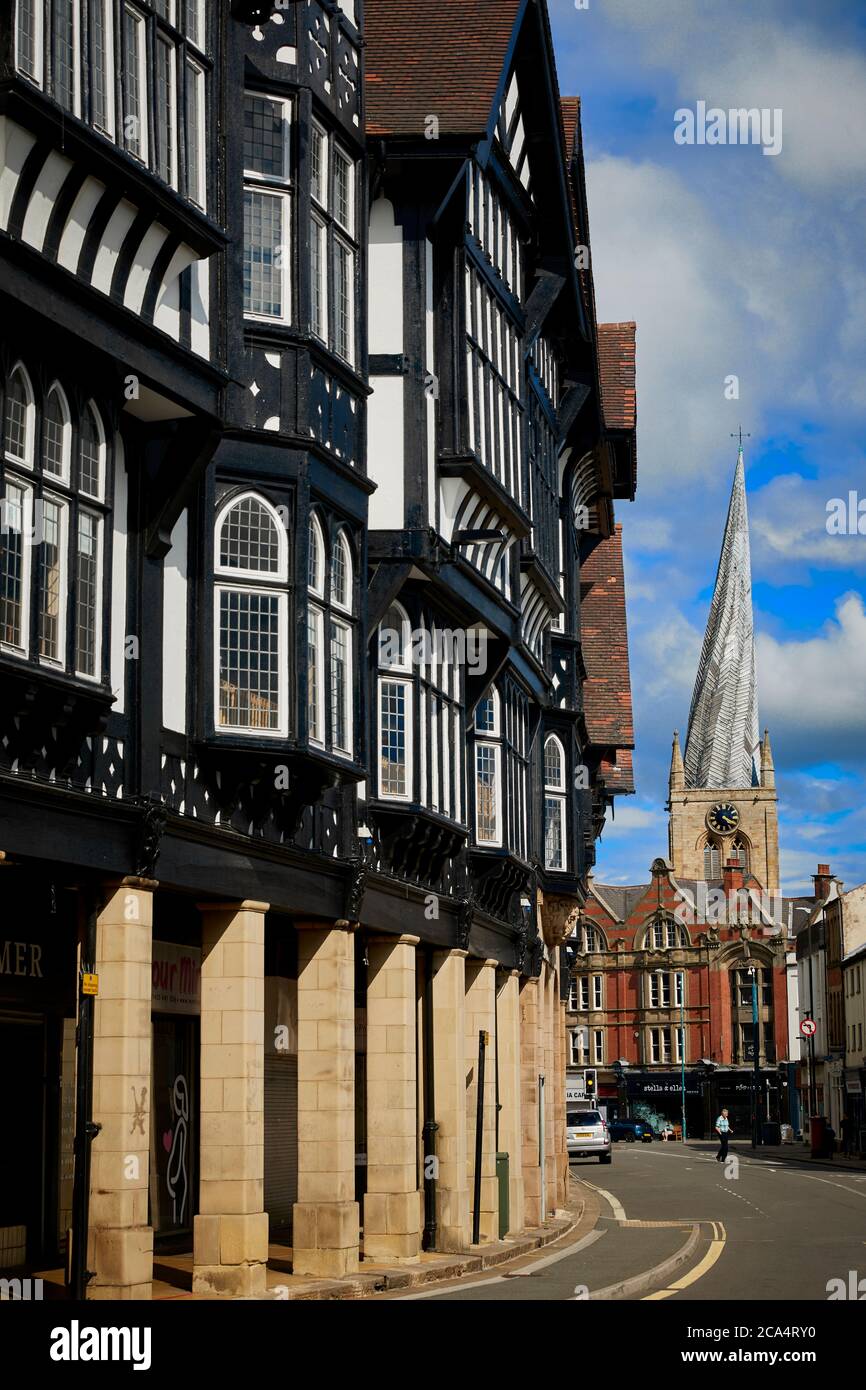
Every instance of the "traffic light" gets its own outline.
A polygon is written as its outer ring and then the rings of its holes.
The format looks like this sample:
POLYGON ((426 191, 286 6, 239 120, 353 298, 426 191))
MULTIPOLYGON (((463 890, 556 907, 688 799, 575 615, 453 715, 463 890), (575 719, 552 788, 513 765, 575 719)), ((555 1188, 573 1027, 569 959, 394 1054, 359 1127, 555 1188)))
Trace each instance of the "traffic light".
POLYGON ((585 1094, 587 1099, 594 1099, 597 1094, 597 1073, 596 1069, 588 1069, 585 1073, 585 1094))

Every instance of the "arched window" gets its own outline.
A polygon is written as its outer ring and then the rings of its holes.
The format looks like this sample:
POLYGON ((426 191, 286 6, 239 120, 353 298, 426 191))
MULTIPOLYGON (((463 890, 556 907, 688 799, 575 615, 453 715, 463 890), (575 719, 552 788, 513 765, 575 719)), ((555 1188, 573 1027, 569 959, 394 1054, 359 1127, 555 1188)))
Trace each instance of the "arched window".
POLYGON ((314 743, 324 746, 324 613, 323 602, 325 595, 325 552, 321 526, 317 516, 313 515, 310 519, 308 530, 308 614, 307 621, 308 659, 307 715, 309 740, 314 743))
POLYGON ((94 498, 101 498, 103 494, 105 474, 105 435, 99 414, 92 403, 88 403, 82 414, 79 439, 79 485, 82 492, 94 498))
POLYGON ((491 846, 502 845, 502 760, 500 695, 495 688, 477 706, 475 720, 475 827, 477 843, 491 846))
POLYGON ((332 563, 332 581, 331 588, 333 605, 346 611, 351 611, 352 585, 352 564, 350 551, 344 532, 338 535, 334 548, 332 563))
POLYGON ((547 737, 544 746, 544 860, 546 869, 563 870, 566 866, 566 812, 565 789, 565 757, 563 747, 558 737, 552 734, 547 737))
POLYGON ((607 945, 605 937, 601 928, 586 921, 581 921, 575 931, 572 941, 578 954, 588 954, 606 951, 607 945))
POLYGON ((393 674, 410 671, 410 624, 405 610, 395 602, 388 610, 379 627, 378 636, 378 722, 377 731, 379 754, 378 762, 379 772, 378 790, 380 798, 410 800, 413 796, 413 684, 411 679, 393 674))
MULTIPOLYGON (((43 415, 43 435, 42 466, 45 473, 67 482, 70 476, 71 432, 70 414, 65 395, 60 387, 55 383, 51 388, 47 398, 43 415)), ((82 432, 85 426, 82 419, 82 432)))
POLYGON ((107 517, 105 502, 106 444, 98 413, 92 404, 86 406, 78 422, 82 450, 92 437, 98 484, 92 488, 82 485, 88 480, 72 466, 73 421, 68 396, 58 381, 53 382, 42 403, 39 449, 35 448, 35 402, 29 376, 20 362, 7 378, 3 420, 4 485, 1 504, 5 543, 0 547, 0 642, 17 655, 46 663, 90 681, 101 680, 104 597, 103 535, 107 517), (36 613, 36 641, 30 644, 31 616, 36 613), (73 610, 71 625, 66 618, 70 604, 73 610))
POLYGON ((309 521, 308 542, 309 555, 308 566, 308 586, 311 593, 324 599, 324 575, 325 569, 324 546, 321 525, 317 516, 313 515, 309 521))
POLYGON ((397 670, 410 670, 410 655, 411 635, 409 619, 404 609, 395 602, 389 608, 379 627, 378 646, 378 663, 380 667, 397 670))
POLYGON ((223 731, 240 730, 267 735, 286 734, 288 544, 285 530, 275 509, 257 494, 248 493, 229 501, 218 514, 215 533, 216 574, 226 578, 215 585, 215 624, 218 637, 218 656, 215 673, 216 728, 223 731))
POLYGON ((715 842, 708 840, 704 848, 704 877, 706 881, 718 880, 722 877, 721 864, 721 855, 719 847, 715 842))
POLYGON ((331 742, 333 751, 344 754, 351 753, 353 741, 352 672, 352 626, 342 615, 352 615, 353 579, 351 555, 345 534, 340 531, 333 547, 331 559, 331 599, 332 609, 329 626, 330 693, 331 703, 331 742))
POLYGON ((669 917, 652 921, 647 928, 644 940, 644 948, 658 950, 685 947, 689 944, 688 934, 683 926, 669 917))
POLYGON ((330 565, 323 526, 316 513, 310 517, 308 540, 308 596, 307 619, 308 659, 307 712, 308 736, 311 742, 344 757, 353 757, 354 743, 353 669, 354 665, 354 595, 352 554, 346 533, 339 531, 330 552, 330 565))
POLYGON ((726 857, 727 862, 731 860, 736 862, 744 872, 747 872, 749 866, 748 851, 745 841, 738 837, 732 843, 726 857))
POLYGON ((4 451, 7 459, 32 469, 33 463, 33 443, 35 410, 33 393, 29 377, 23 367, 19 363, 6 380, 4 422, 4 451))

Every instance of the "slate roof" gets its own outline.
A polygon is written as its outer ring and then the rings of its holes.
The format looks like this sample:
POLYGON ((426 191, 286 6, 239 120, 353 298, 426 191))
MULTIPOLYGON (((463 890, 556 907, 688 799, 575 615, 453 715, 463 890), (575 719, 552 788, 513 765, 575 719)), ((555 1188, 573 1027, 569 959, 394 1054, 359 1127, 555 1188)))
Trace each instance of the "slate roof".
POLYGON ((457 134, 478 135, 487 129, 516 19, 522 8, 521 0, 396 0, 367 0, 365 11, 367 133, 371 135, 424 136, 426 119, 433 114, 438 118, 440 135, 457 134))

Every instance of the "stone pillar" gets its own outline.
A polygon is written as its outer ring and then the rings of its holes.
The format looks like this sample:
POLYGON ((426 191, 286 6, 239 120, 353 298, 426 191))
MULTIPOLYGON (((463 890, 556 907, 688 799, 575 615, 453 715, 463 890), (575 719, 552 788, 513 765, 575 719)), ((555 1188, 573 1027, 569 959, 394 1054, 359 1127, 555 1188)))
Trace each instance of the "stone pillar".
POLYGON ((148 1224, 149 1157, 150 1153, 152 906, 156 882, 129 877, 108 889, 108 899, 96 922, 96 967, 99 983, 94 1012, 93 1118, 102 1128, 93 1142, 89 1223, 88 1268, 95 1273, 86 1290, 88 1298, 102 1300, 151 1298, 153 1270, 153 1230, 148 1224))
POLYGON ((556 1206, 566 1208, 568 1196, 568 1160, 566 1136, 566 1110, 565 1097, 566 1075, 565 1036, 565 1006, 560 997, 560 977, 557 971, 554 976, 554 1039, 556 1083, 554 1113, 557 1173, 556 1192, 556 1206))
POLYGON ((355 1198, 355 959, 353 929, 302 921, 298 926, 298 1202, 294 1205, 293 1234, 293 1273, 321 1277, 342 1277, 359 1271, 359 1208, 355 1198))
POLYGON ((264 937, 267 904, 250 900, 231 903, 199 904, 202 915, 201 1036, 201 1111, 199 1212, 194 1221, 193 1293, 254 1297, 265 1294, 268 1247, 268 1217, 263 1208, 264 1150, 264 937))
POLYGON ((364 1260, 417 1261, 420 1253, 420 1228, 418 1199, 416 1033, 416 935, 372 939, 368 942, 367 1033, 367 1189, 364 1201, 364 1260))
POLYGON ((509 1233, 520 1230, 524 1222, 523 1156, 521 1102, 520 993, 520 979, 518 971, 510 971, 500 985, 497 1004, 497 1037, 499 1072, 499 1148, 509 1155, 509 1233))
POLYGON ((524 1224, 531 1228, 541 1224, 543 1217, 541 1210, 541 1176, 539 1142, 539 1072, 544 1068, 539 1053, 539 1005, 540 983, 537 978, 524 978, 520 985, 520 1026, 522 1173, 524 1192, 524 1224))
POLYGON ((498 1196, 496 1170, 496 1011, 495 989, 497 960, 469 959, 466 966, 466 1072, 469 1083, 466 1087, 467 1140, 467 1180, 470 1196, 470 1213, 473 1213, 477 1110, 478 1061, 479 1031, 487 1033, 483 1106, 480 1214, 480 1242, 484 1243, 498 1240, 498 1196))
POLYGON ((545 1191, 546 1215, 552 1214, 556 1207, 557 1177, 556 1135, 554 1119, 557 1081, 554 1036, 554 1021, 556 977, 554 972, 548 964, 543 967, 543 1020, 545 1095, 545 1191))
POLYGON ((434 1117, 438 1125, 436 1137, 436 1155, 438 1159, 437 1202, 437 1250, 462 1253, 469 1249, 471 1234, 469 1198, 467 1179, 465 972, 466 950, 435 951, 433 959, 433 1019, 434 1117))

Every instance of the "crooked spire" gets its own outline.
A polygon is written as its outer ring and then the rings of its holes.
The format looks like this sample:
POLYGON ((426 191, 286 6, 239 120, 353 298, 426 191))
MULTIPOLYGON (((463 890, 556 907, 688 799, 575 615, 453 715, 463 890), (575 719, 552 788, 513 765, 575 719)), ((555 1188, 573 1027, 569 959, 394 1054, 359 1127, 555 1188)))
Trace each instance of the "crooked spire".
POLYGON ((743 452, 740 446, 716 580, 691 706, 684 762, 687 788, 747 788, 758 783, 756 760, 759 744, 749 539, 743 452))

